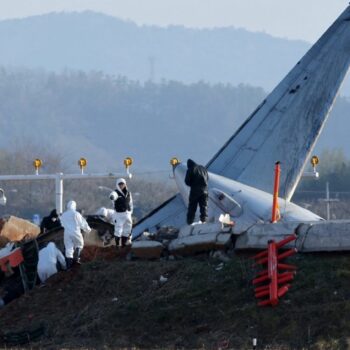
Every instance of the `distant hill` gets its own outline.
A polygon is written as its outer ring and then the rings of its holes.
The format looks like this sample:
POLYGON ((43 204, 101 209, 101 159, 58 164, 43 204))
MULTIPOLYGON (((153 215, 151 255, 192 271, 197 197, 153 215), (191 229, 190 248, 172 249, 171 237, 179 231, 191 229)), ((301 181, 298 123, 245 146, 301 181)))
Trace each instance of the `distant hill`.
MULTIPOLYGON (((201 163, 206 163, 219 149, 265 97, 267 93, 262 89, 244 85, 234 86, 226 84, 210 84, 201 82, 194 84, 187 84, 171 81, 156 84, 149 82, 142 84, 122 78, 97 73, 69 72, 62 74, 48 73, 41 71, 0 69, 0 148, 11 148, 28 140, 39 143, 45 151, 49 144, 56 154, 63 155, 68 164, 75 168, 77 160, 83 155, 89 159, 89 170, 100 171, 120 169, 121 160, 127 155, 135 158, 135 169, 144 170, 169 169, 169 159, 175 155, 184 160, 190 157, 201 163)), ((350 150, 348 144, 348 114, 350 104, 346 98, 339 98, 319 142, 318 149, 329 148, 343 148, 346 155, 350 157, 350 150)))
POLYGON ((235 85, 242 83, 263 87, 268 92, 280 81, 309 48, 310 44, 302 41, 281 39, 262 33, 254 33, 233 27, 209 29, 192 29, 179 26, 172 26, 165 28, 153 26, 138 26, 132 22, 123 21, 113 17, 91 12, 81 13, 57 13, 20 19, 0 21, 0 42, 1 46, 0 65, 36 68, 58 71, 66 69, 89 71, 101 71, 109 74, 126 76, 130 79, 143 81, 152 80, 159 82, 163 79, 181 81, 187 83, 202 81, 213 83, 229 83, 235 85))

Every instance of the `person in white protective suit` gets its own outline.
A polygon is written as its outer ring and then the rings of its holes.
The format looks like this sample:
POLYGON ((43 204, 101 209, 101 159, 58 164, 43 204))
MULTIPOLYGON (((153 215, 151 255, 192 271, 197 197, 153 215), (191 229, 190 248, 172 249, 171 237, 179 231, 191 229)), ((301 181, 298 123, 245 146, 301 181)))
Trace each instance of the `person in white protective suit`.
POLYGON ((127 187, 125 179, 119 178, 116 182, 116 189, 111 193, 109 198, 114 202, 115 214, 115 226, 114 233, 117 249, 119 246, 124 247, 128 240, 131 235, 132 225, 132 219, 133 203, 132 196, 130 192, 127 187))
POLYGON ((83 217, 76 209, 76 201, 69 201, 67 205, 67 210, 60 216, 61 224, 64 228, 64 237, 65 253, 67 265, 67 269, 71 268, 74 262, 80 264, 80 254, 83 248, 84 244, 84 240, 81 231, 82 230, 88 234, 91 230, 91 229, 87 222, 83 217))
POLYGON ((96 212, 95 215, 99 216, 103 221, 113 225, 115 224, 115 210, 113 209, 108 209, 104 207, 100 207, 96 212))
POLYGON ((41 282, 43 283, 51 276, 58 272, 57 267, 57 263, 59 263, 62 269, 66 270, 66 263, 65 258, 61 251, 56 247, 55 243, 51 242, 45 247, 40 249, 37 269, 37 272, 41 282))
POLYGON ((97 230, 98 235, 99 237, 102 241, 104 246, 110 245, 112 240, 114 236, 115 214, 115 210, 103 207, 101 207, 96 211, 95 216, 96 214, 99 218, 101 220, 108 224, 113 225, 113 228, 101 228, 101 230, 97 230))

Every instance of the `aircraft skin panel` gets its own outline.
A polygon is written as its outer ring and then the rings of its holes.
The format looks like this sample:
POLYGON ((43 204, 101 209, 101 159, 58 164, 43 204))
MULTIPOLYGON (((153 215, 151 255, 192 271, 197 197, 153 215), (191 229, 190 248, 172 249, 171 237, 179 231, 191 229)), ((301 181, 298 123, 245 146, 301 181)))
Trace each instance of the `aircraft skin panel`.
POLYGON ((137 238, 140 235, 145 231, 152 232, 156 232, 158 227, 165 226, 170 226, 179 227, 183 225, 186 221, 186 217, 187 209, 182 199, 180 194, 178 194, 171 198, 153 211, 137 223, 137 225, 133 228, 132 235, 133 239, 137 238))
POLYGON ((207 165, 208 170, 215 173, 271 193, 273 188, 273 170, 275 161, 281 161, 281 185, 280 196, 290 200, 302 173, 307 160, 320 133, 326 120, 340 86, 348 70, 350 59, 350 9, 349 6, 319 40, 264 101, 207 165))

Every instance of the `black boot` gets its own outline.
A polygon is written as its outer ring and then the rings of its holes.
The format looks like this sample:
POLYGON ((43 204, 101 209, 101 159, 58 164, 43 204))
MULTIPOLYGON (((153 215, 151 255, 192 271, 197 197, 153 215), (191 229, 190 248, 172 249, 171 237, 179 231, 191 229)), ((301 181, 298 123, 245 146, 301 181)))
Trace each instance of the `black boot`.
POLYGON ((67 270, 71 269, 73 264, 73 258, 66 258, 68 257, 65 258, 66 262, 66 266, 67 270))
POLYGON ((73 263, 78 264, 80 265, 81 263, 80 258, 81 250, 83 249, 79 248, 76 248, 74 252, 74 256, 73 263))
POLYGON ((128 237, 126 237, 122 236, 121 239, 121 246, 124 247, 125 247, 128 239, 128 237))
POLYGON ((115 237, 116 249, 118 250, 120 247, 121 238, 116 236, 115 237))

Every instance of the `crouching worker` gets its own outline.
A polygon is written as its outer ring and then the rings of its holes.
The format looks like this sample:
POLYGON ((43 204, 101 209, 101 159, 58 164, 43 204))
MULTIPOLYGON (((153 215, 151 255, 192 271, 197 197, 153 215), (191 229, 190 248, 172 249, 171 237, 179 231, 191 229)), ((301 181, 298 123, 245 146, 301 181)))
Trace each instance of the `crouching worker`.
POLYGON ((121 178, 116 180, 116 189, 110 195, 110 199, 114 202, 115 214, 115 228, 114 232, 116 244, 117 249, 120 246, 124 248, 128 240, 131 235, 132 225, 132 217, 133 205, 132 196, 130 192, 127 187, 125 179, 121 178))
POLYGON ((97 210, 95 215, 99 216, 99 218, 103 221, 112 225, 114 225, 115 221, 115 210, 113 209, 108 209, 104 207, 102 207, 97 210))
POLYGON ((41 282, 43 283, 51 276, 58 272, 57 264, 60 264, 61 269, 66 269, 66 262, 64 257, 60 250, 56 247, 55 243, 51 242, 45 247, 39 250, 39 257, 37 269, 37 272, 41 282))
POLYGON ((87 222, 80 213, 76 211, 76 201, 69 201, 67 205, 67 209, 61 216, 61 223, 64 228, 64 241, 66 261, 67 265, 67 269, 71 268, 74 262, 80 264, 80 255, 84 245, 84 242, 81 230, 88 233, 92 230, 91 229, 87 222))

